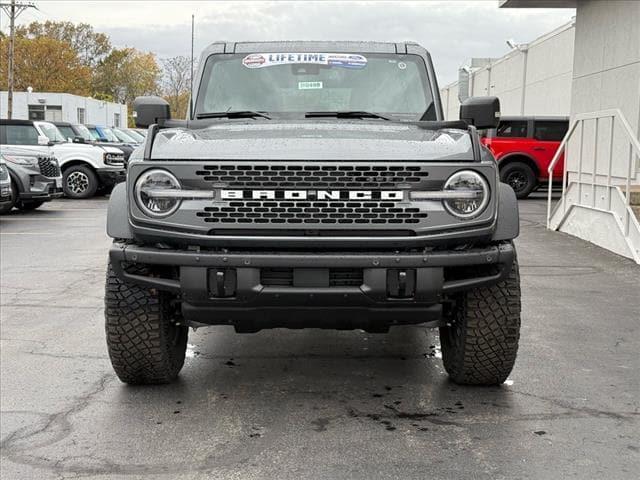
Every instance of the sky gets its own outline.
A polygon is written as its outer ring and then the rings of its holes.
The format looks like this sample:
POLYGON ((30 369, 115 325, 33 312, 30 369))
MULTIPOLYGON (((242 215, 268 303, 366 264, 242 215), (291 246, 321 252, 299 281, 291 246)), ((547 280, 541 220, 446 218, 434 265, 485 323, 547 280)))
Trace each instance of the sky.
MULTIPOLYGON (((191 14, 195 14, 195 56, 208 44, 217 40, 237 41, 248 40, 338 40, 417 41, 431 52, 441 87, 456 80, 458 68, 474 57, 500 57, 509 51, 506 40, 511 39, 518 43, 526 43, 569 21, 575 13, 575 9, 499 9, 498 0, 378 1, 175 1, 70 1, 36 0, 38 10, 28 9, 18 19, 18 24, 50 19, 89 23, 97 30, 110 35, 113 46, 122 47, 127 46, 154 53, 160 58, 190 54, 191 14)), ((2 14, 0 28, 6 32, 8 28, 8 18, 2 14)))

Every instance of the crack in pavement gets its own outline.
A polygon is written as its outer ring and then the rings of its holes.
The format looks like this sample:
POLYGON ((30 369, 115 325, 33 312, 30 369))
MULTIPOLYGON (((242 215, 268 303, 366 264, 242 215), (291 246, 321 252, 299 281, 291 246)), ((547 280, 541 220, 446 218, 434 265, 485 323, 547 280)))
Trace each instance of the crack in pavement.
POLYGON ((639 416, 640 413, 635 411, 627 412, 616 412, 603 410, 587 407, 580 407, 572 405, 568 402, 561 400, 512 389, 509 390, 512 392, 524 396, 534 398, 554 405, 564 409, 584 414, 591 417, 604 417, 619 420, 627 420, 639 416))

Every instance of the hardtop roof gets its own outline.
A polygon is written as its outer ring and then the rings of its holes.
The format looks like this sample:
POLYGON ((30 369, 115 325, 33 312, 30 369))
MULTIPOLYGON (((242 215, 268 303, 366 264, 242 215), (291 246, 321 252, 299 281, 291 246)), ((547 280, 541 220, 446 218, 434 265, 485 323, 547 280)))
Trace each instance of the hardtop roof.
POLYGON ((261 52, 265 53, 288 52, 316 52, 321 51, 340 53, 390 53, 407 54, 407 46, 419 46, 414 42, 401 42, 397 43, 389 42, 357 41, 291 41, 237 42, 217 41, 212 43, 203 51, 203 55, 214 53, 252 53, 261 52))

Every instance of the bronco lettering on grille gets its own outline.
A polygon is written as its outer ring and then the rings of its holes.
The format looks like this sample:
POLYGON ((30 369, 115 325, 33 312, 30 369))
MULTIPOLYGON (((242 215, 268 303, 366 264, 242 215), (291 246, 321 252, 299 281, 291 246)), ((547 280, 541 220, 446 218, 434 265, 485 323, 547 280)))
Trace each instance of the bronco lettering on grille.
POLYGON ((383 190, 379 191, 363 190, 221 190, 220 193, 221 200, 238 200, 243 199, 266 200, 284 199, 285 200, 305 200, 309 199, 320 200, 375 200, 402 201, 404 197, 403 190, 383 190))

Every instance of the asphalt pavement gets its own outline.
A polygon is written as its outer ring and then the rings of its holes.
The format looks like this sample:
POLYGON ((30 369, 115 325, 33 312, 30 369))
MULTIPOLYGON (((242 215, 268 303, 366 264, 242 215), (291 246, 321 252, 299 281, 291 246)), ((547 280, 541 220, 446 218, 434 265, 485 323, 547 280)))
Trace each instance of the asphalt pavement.
POLYGON ((230 327, 214 327, 190 333, 187 362, 176 384, 156 387, 130 387, 121 383, 112 372, 106 351, 103 322, 103 288, 109 239, 105 235, 106 199, 53 201, 36 211, 0 217, 0 436, 0 475, 4 480, 81 478, 156 479, 544 479, 551 478, 636 479, 640 468, 640 268, 629 260, 572 237, 544 229, 545 203, 541 197, 521 202, 521 236, 517 243, 522 274, 523 324, 519 358, 511 377, 503 387, 460 387, 449 382, 442 367, 437 332, 415 327, 396 327, 388 334, 310 330, 273 330, 247 335, 235 334, 230 327))

